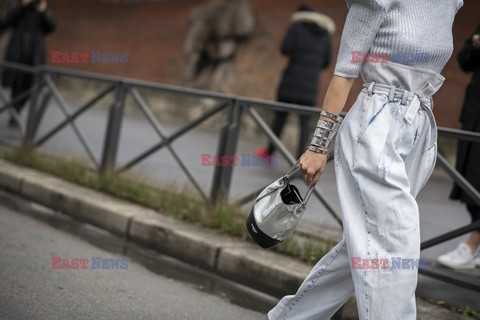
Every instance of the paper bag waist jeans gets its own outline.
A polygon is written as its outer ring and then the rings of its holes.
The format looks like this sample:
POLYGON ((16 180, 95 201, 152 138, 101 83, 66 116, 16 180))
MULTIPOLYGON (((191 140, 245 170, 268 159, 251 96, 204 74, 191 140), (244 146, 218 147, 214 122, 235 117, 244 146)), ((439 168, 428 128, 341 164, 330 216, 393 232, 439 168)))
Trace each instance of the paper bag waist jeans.
POLYGON ((388 84, 367 83, 343 121, 337 136, 335 148, 335 170, 343 216, 344 238, 316 264, 295 295, 286 296, 268 314, 269 320, 328 320, 355 292, 357 301, 360 320, 416 320, 415 294, 420 254, 419 212, 415 198, 432 173, 436 159, 436 126, 432 111, 431 95, 440 87, 438 83, 433 85, 425 74, 424 90, 413 92, 388 84))

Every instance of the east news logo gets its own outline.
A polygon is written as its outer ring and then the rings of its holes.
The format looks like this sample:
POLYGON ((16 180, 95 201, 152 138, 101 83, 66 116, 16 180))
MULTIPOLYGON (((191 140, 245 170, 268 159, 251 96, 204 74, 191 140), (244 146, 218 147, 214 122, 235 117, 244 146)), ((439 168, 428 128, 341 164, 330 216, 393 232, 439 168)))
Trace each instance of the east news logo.
POLYGON ((91 259, 85 258, 75 258, 69 259, 58 257, 51 257, 51 269, 128 269, 128 258, 118 259, 107 259, 100 257, 92 257, 91 259))
POLYGON ((71 53, 59 51, 51 51, 51 64, 75 64, 80 63, 84 64, 89 63, 127 63, 128 61, 128 52, 116 53, 107 53, 100 51, 91 51, 91 53, 81 52, 73 52, 71 53))

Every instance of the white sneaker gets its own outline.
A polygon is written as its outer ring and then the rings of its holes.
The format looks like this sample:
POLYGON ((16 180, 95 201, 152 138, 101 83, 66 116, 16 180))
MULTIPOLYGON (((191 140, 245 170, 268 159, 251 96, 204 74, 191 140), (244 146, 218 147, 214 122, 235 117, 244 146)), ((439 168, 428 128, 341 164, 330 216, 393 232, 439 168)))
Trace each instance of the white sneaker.
MULTIPOLYGON (((474 261, 474 257, 469 246, 465 243, 460 243, 455 250, 453 250, 441 256, 437 259, 439 263, 445 266, 455 269, 474 269, 476 261, 474 261)), ((480 258, 476 258, 475 260, 480 260, 480 258)))
POLYGON ((480 247, 477 251, 476 257, 475 257, 474 261, 477 267, 480 267, 480 247))

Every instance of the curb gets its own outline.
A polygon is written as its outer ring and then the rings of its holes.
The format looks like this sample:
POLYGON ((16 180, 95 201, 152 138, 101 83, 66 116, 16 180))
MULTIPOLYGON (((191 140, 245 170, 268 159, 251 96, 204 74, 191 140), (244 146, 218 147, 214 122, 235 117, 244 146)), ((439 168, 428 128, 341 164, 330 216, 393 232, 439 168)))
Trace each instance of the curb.
MULTIPOLYGON (((312 267, 288 256, 261 249, 254 245, 225 235, 221 235, 211 230, 163 216, 157 212, 69 182, 35 170, 0 160, 0 187, 23 197, 104 229, 130 240, 155 249, 158 251, 224 276, 228 278, 278 297, 295 292, 312 267)), ((453 320, 468 319, 454 312, 427 302, 422 299, 417 299, 418 319, 425 320, 444 319, 453 320)), ((340 311, 342 320, 358 319, 354 298, 350 300, 340 311)))
POLYGON ((266 290, 272 295, 281 296, 295 291, 309 272, 311 267, 295 259, 258 248, 254 245, 225 235, 221 235, 212 230, 163 216, 157 212, 69 182, 35 170, 0 160, 0 187, 23 197, 91 224, 133 241, 152 248, 171 256, 217 273, 257 289, 266 290))

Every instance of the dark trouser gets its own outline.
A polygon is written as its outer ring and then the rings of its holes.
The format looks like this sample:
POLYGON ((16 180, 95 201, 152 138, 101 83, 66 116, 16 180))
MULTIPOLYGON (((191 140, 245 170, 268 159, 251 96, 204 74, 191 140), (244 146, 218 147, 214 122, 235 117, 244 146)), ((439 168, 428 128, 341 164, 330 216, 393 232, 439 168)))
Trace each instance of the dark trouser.
MULTIPOLYGON (((311 133, 310 128, 311 116, 309 115, 299 114, 300 126, 300 133, 298 142, 297 153, 297 159, 306 151, 307 145, 308 140, 311 133)), ((280 137, 281 133, 283 129, 288 116, 288 112, 283 112, 277 111, 272 126, 272 131, 276 136, 280 137)), ((268 153, 272 154, 275 150, 275 146, 270 142, 268 148, 268 153)), ((302 103, 298 103, 298 104, 306 105, 302 103)))
MULTIPOLYGON (((468 210, 470 214, 472 219, 472 223, 477 221, 480 220, 480 207, 475 205, 467 205, 467 210, 468 210)), ((480 232, 480 228, 479 227, 476 231, 480 232)))
MULTIPOLYGON (((33 77, 30 75, 20 75, 16 76, 11 89, 11 93, 12 101, 14 100, 25 92, 29 90, 33 85, 33 77)), ((20 113, 26 102, 29 99, 30 95, 25 95, 24 97, 13 103, 14 109, 19 113, 20 113)))

